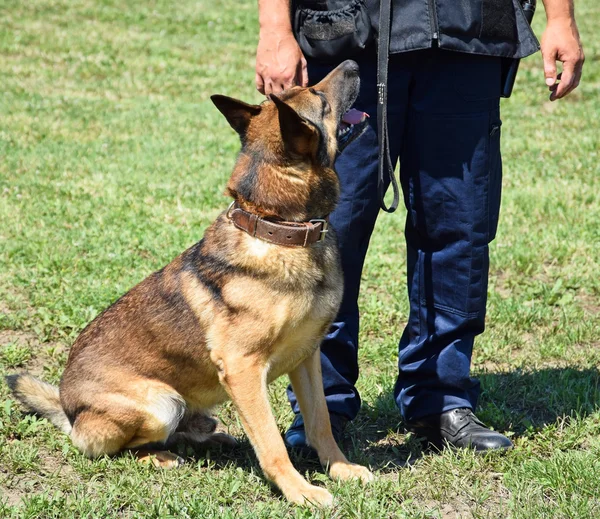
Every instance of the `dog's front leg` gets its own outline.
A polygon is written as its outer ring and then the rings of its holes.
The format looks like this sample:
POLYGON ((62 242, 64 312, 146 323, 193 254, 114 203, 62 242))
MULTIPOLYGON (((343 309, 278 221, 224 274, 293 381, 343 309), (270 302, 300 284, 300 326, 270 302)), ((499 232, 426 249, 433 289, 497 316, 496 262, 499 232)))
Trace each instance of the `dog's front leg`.
POLYGON ((214 359, 219 371, 219 378, 238 411, 244 428, 253 446, 264 474, 278 486, 289 501, 300 504, 330 505, 333 500, 332 495, 325 489, 311 485, 298 473, 291 463, 273 415, 268 398, 267 387, 267 369, 264 364, 249 357, 232 357, 220 356, 213 351, 211 355, 214 359))
POLYGON ((339 448, 332 435, 330 420, 324 393, 321 370, 320 348, 317 348, 314 353, 289 374, 293 389, 296 395, 304 421, 307 439, 310 445, 315 448, 322 464, 329 469, 330 476, 336 480, 360 479, 364 482, 372 481, 374 475, 365 467, 349 462, 339 448))

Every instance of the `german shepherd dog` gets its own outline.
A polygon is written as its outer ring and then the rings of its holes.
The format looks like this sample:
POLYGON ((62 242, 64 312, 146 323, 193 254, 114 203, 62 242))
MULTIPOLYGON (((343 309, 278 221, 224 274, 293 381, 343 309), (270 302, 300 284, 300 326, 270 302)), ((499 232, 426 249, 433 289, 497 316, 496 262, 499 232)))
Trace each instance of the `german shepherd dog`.
POLYGON ((367 468, 348 462, 332 436, 322 382, 319 344, 339 309, 343 286, 335 232, 326 230, 326 217, 335 207, 340 187, 333 165, 337 154, 367 127, 366 115, 350 109, 359 92, 358 65, 347 60, 312 88, 294 87, 255 106, 217 94, 211 99, 241 138, 242 148, 225 191, 235 200, 206 231, 203 239, 129 291, 95 319, 83 331, 72 346, 59 389, 23 373, 6 377, 16 399, 70 435, 74 445, 88 456, 111 455, 125 449, 163 466, 177 465, 181 460, 163 448, 180 438, 198 441, 236 442, 229 435, 215 433, 216 421, 210 415, 212 407, 229 399, 233 401, 265 475, 280 488, 287 499, 293 503, 327 505, 333 498, 326 489, 309 484, 292 466, 268 402, 267 383, 288 373, 305 421, 307 439, 332 477, 339 480, 357 478, 367 482, 374 477, 367 468))

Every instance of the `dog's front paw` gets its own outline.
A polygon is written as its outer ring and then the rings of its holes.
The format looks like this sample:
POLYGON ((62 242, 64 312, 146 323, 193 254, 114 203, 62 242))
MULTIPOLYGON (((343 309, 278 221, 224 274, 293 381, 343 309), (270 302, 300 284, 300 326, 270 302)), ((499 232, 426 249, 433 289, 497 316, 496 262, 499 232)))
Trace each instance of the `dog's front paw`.
POLYGON ((332 479, 342 481, 352 479, 360 479, 363 483, 367 483, 373 481, 374 477, 373 473, 365 467, 357 464, 337 462, 330 467, 329 473, 332 479))
POLYGON ((333 505, 333 496, 325 489, 317 486, 311 485, 307 483, 307 484, 284 493, 287 499, 291 502, 300 505, 315 507, 325 507, 333 505))

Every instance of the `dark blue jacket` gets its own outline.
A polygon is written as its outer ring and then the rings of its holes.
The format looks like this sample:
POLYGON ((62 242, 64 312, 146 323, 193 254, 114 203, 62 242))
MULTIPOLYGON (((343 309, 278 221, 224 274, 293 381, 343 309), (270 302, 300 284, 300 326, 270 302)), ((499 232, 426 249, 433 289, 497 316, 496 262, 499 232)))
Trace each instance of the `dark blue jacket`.
MULTIPOLYGON (((532 54, 539 49, 539 44, 524 16, 519 0, 392 0, 392 22, 390 48, 391 53, 430 48, 435 45, 445 49, 469 53, 519 58, 532 54)), ((373 26, 376 32, 379 24, 379 8, 380 0, 365 0, 373 26)))

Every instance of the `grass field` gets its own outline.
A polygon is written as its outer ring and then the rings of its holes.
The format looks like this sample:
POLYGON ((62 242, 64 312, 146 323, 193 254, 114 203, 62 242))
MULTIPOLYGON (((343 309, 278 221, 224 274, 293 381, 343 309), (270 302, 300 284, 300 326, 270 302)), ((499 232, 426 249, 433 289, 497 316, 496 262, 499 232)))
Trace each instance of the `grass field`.
MULTIPOLYGON (((361 301, 363 319, 360 386, 365 402, 345 448, 352 460, 370 465, 378 477, 373 485, 335 484, 311 460, 293 459, 310 480, 323 484, 336 495, 335 508, 319 512, 290 506, 265 481, 232 407, 224 405, 219 414, 226 428, 242 441, 235 451, 185 451, 189 462, 178 471, 159 471, 138 464, 129 456, 88 461, 46 421, 23 414, 0 382, 0 517, 20 518, 191 517, 214 518, 345 517, 358 518, 600 518, 600 176, 599 155, 600 77, 599 8, 596 0, 578 0, 577 8, 587 59, 582 86, 566 100, 549 104, 539 54, 524 61, 513 98, 503 102, 504 201, 498 237, 493 247, 487 332, 477 341, 472 367, 484 385, 478 415, 494 428, 512 435, 517 447, 507 455, 478 456, 468 452, 423 453, 419 443, 404 430, 391 396, 396 370, 396 345, 406 318, 403 213, 381 217, 366 266, 361 301)), ((25 369, 57 383, 71 343, 87 322, 126 290, 199 239, 208 223, 229 203, 222 193, 239 145, 234 134, 208 99, 212 92, 260 101, 252 83, 257 27, 255 0, 182 1, 0 0, 0 374, 25 369)), ((281 379, 269 390, 282 433, 291 418, 281 379)), ((544 14, 540 6, 535 26, 540 35, 544 14)))

